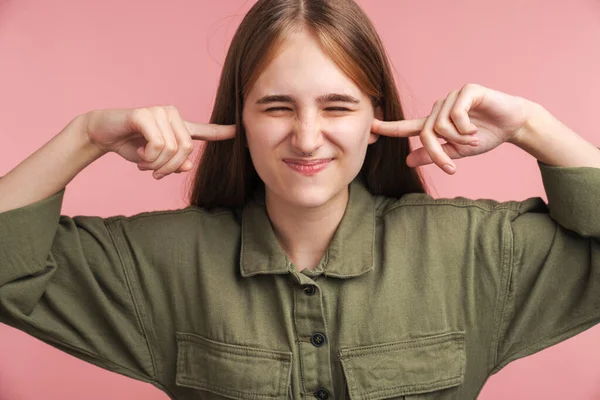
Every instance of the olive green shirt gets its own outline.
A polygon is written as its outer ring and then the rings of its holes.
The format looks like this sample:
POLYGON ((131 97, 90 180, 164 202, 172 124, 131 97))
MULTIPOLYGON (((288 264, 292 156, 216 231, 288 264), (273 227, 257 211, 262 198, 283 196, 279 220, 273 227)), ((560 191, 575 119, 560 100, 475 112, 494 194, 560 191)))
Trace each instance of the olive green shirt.
POLYGON ((317 269, 298 271, 279 246, 265 209, 263 189, 241 210, 186 208, 108 217, 60 215, 65 189, 36 203, 0 214, 0 320, 68 353, 106 369, 153 384, 174 399, 397 399, 420 400, 475 399, 488 377, 512 361, 534 353, 588 329, 600 321, 600 169, 555 167, 538 162, 549 204, 540 198, 503 202, 486 199, 435 199, 426 194, 408 194, 399 199, 371 195, 357 179, 351 183, 347 210, 317 269))

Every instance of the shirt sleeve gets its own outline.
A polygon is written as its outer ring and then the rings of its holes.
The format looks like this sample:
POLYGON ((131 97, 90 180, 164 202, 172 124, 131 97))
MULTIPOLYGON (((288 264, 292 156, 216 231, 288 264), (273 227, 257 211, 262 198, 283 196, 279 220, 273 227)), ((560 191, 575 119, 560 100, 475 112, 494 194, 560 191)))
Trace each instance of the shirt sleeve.
POLYGON ((531 198, 520 203, 517 210, 506 223, 504 246, 504 270, 508 277, 499 318, 493 374, 511 361, 530 355, 571 337, 591 327, 600 322, 600 168, 551 166, 538 161, 548 201, 547 205, 541 198, 531 198))
POLYGON ((51 196, 24 207, 0 213, 0 322, 10 325, 74 356, 106 369, 143 381, 154 383, 155 373, 152 357, 130 288, 130 278, 124 268, 123 257, 115 243, 115 236, 121 231, 113 227, 120 222, 119 217, 103 218, 91 216, 68 217, 60 214, 65 188, 51 196))

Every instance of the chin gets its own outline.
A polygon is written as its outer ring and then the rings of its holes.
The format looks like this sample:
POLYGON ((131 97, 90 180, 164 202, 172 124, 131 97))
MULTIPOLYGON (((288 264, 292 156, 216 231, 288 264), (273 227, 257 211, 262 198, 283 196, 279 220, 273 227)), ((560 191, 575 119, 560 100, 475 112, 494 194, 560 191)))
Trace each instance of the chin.
POLYGON ((338 188, 339 182, 323 182, 311 184, 296 182, 286 182, 277 192, 282 199, 289 203, 301 208, 317 208, 326 204, 337 196, 343 188, 343 186, 338 188))
POLYGON ((306 208, 316 208, 322 206, 332 199, 335 195, 330 188, 306 187, 299 187, 288 193, 286 200, 299 207, 306 208))

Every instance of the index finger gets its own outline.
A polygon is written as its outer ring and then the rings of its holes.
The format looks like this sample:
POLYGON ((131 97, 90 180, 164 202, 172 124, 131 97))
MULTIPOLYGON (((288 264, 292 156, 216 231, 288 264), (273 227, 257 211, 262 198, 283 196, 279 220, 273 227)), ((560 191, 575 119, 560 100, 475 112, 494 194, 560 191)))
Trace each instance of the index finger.
POLYGON ((203 124, 195 123, 184 121, 185 126, 189 132, 192 139, 200 140, 213 141, 225 140, 234 138, 236 133, 236 125, 203 124))
POLYGON ((427 117, 417 119, 404 120, 396 121, 383 121, 375 118, 372 125, 371 130, 372 132, 386 136, 397 137, 406 137, 419 135, 423 128, 427 117))

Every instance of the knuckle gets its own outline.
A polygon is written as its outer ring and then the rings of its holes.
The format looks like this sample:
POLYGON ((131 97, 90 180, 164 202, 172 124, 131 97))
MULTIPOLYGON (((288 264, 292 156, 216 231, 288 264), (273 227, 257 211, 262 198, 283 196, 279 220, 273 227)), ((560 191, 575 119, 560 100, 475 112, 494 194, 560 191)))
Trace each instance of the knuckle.
POLYGON ((151 108, 154 115, 158 117, 162 117, 166 116, 166 112, 163 106, 154 106, 151 108))
POLYGON ((166 143, 163 150, 166 154, 171 155, 175 154, 177 150, 177 146, 174 144, 170 142, 168 143, 166 143))
POLYGON ((450 115, 453 119, 457 119, 462 117, 462 111, 456 108, 452 108, 454 109, 450 110, 450 115))
POLYGON ((449 131, 449 127, 448 124, 442 121, 436 121, 434 125, 434 130, 439 133, 446 133, 449 131))
POLYGON ((165 111, 170 114, 177 115, 178 113, 178 111, 176 107, 172 105, 167 105, 165 106, 164 107, 165 111))
POLYGON ((474 83, 468 83, 463 86, 464 91, 465 90, 471 90, 477 87, 478 85, 474 83))
POLYGON ((174 106, 168 105, 170 106, 165 106, 165 111, 168 117, 170 122, 181 120, 179 113, 176 107, 174 106))
POLYGON ((188 154, 192 152, 194 148, 193 144, 191 142, 187 141, 181 144, 181 149, 182 149, 184 153, 188 154))
POLYGON ((131 118, 134 120, 140 120, 148 118, 151 114, 149 109, 145 108, 136 108, 138 109, 134 109, 131 113, 131 118))
POLYGON ((159 139, 157 139, 151 142, 150 147, 153 150, 157 152, 161 151, 164 148, 165 144, 164 140, 161 138, 159 139))

